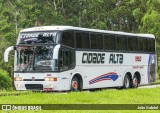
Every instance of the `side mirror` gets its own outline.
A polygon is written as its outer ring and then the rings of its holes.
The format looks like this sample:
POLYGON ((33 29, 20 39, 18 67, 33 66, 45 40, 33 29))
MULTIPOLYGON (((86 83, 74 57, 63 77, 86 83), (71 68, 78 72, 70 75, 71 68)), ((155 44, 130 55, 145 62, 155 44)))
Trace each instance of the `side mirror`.
POLYGON ((53 54, 53 59, 58 59, 58 55, 60 47, 60 44, 59 44, 55 46, 53 54))
POLYGON ((11 46, 7 48, 4 53, 4 61, 7 62, 8 62, 8 60, 9 52, 13 50, 16 50, 16 47, 15 46, 11 46))

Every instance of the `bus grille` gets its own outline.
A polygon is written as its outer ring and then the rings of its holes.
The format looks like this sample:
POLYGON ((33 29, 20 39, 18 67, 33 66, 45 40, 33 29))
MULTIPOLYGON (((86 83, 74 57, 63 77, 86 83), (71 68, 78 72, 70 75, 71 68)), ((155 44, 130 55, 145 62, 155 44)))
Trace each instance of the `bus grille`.
POLYGON ((26 89, 29 90, 43 90, 43 85, 41 84, 25 84, 26 89))

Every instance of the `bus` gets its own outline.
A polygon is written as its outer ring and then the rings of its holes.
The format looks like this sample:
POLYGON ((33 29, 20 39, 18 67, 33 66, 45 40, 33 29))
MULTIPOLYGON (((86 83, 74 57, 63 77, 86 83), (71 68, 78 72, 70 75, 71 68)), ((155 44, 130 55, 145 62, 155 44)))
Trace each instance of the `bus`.
POLYGON ((8 47, 5 51, 4 56, 4 61, 8 63, 8 58, 10 51, 15 50, 14 61, 14 83, 16 90, 31 90, 54 91, 75 91, 82 90, 86 89, 91 90, 102 88, 107 88, 111 87, 128 89, 129 88, 136 88, 140 85, 149 84, 156 80, 156 68, 157 62, 155 44, 156 46, 155 36, 151 34, 143 34, 129 33, 117 31, 100 30, 94 29, 85 28, 69 26, 43 26, 39 27, 34 27, 21 30, 19 34, 17 42, 15 46, 8 47))

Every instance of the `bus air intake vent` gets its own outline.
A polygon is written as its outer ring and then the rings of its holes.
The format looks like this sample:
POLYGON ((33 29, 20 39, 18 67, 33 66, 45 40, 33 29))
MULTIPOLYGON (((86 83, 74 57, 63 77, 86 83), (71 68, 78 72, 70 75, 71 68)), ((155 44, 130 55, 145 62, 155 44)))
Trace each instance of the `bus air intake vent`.
POLYGON ((29 90, 43 90, 43 85, 41 84, 25 84, 26 89, 29 90))

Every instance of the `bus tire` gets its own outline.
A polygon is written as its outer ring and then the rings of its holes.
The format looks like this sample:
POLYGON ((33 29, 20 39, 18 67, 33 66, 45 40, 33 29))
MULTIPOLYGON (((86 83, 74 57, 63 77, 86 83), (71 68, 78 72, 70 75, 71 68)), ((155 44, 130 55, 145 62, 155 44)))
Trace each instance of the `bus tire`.
POLYGON ((124 89, 128 89, 131 88, 131 80, 129 76, 127 75, 125 75, 124 80, 123 87, 124 89))
POLYGON ((136 76, 134 76, 132 82, 132 88, 138 88, 139 80, 138 82, 138 77, 136 76))
POLYGON ((78 91, 79 89, 79 81, 77 77, 73 77, 71 81, 71 91, 78 91))

